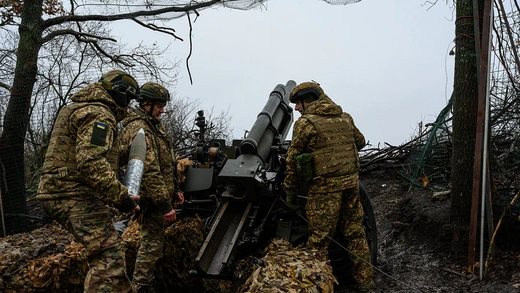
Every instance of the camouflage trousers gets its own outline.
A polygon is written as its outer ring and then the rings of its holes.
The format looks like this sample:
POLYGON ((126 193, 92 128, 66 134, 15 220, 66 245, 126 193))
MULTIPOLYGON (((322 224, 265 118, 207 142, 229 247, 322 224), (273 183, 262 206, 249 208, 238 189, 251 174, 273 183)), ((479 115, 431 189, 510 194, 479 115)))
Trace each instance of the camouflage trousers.
POLYGON ((48 200, 42 201, 41 204, 44 211, 69 231, 79 243, 83 244, 86 249, 86 254, 89 265, 89 270, 84 282, 84 293, 105 292, 134 292, 126 271, 124 253, 122 249, 122 244, 118 233, 115 228, 109 211, 105 205, 101 200, 93 198, 67 198, 69 199, 48 200))
POLYGON ((358 185, 353 188, 346 189, 342 192, 320 193, 309 193, 306 208, 306 212, 309 223, 309 227, 310 235, 307 244, 307 246, 328 251, 331 239, 338 228, 342 235, 346 241, 346 248, 352 253, 349 253, 353 266, 352 270, 353 278, 360 286, 364 286, 373 282, 373 269, 370 263, 370 253, 363 226, 363 209, 360 201, 358 185))
POLYGON ((154 273, 154 269, 157 262, 163 255, 163 251, 166 226, 163 215, 153 203, 149 202, 142 216, 140 227, 141 238, 136 260, 132 281, 137 290, 144 289, 150 289, 153 287, 154 273))

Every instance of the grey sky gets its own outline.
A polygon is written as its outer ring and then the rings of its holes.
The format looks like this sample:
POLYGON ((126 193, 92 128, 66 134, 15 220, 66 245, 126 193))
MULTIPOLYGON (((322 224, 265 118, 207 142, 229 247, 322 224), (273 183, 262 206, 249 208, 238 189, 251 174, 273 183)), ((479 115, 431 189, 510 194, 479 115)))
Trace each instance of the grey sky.
MULTIPOLYGON (((298 83, 311 80, 319 82, 330 97, 352 115, 357 125, 373 146, 383 142, 398 145, 409 140, 416 132, 419 121, 432 122, 447 102, 452 90, 454 57, 447 54, 453 46, 454 24, 452 11, 443 1, 432 7, 421 1, 397 0, 367 0, 344 6, 334 6, 318 0, 269 0, 265 8, 247 11, 224 9, 203 9, 200 16, 193 25, 193 51, 189 64, 194 82, 191 86, 184 61, 189 51, 187 24, 185 19, 174 21, 174 27, 185 41, 171 43, 171 59, 182 60, 177 88, 173 89, 179 96, 197 98, 204 101, 206 110, 214 106, 216 111, 230 109, 235 138, 241 138, 245 129, 250 129, 275 85, 291 79, 298 83)), ((172 41, 164 35, 148 35, 147 40, 167 44, 172 41)), ((295 111, 295 121, 300 115, 295 111)))

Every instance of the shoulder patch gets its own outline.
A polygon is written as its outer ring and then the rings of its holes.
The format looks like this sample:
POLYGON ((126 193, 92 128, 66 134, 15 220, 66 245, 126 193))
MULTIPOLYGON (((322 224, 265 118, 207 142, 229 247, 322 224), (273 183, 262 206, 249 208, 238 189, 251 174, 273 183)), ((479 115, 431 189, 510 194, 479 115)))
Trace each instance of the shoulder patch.
POLYGON ((105 146, 106 144, 107 130, 107 125, 103 123, 97 122, 95 122, 93 128, 91 140, 91 144, 99 146, 105 146))

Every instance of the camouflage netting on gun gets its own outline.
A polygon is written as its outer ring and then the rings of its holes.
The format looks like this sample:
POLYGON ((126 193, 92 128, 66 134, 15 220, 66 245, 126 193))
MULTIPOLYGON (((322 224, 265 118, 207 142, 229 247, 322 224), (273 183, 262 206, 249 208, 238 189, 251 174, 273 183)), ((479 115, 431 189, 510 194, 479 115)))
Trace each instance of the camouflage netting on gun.
POLYGON ((83 292, 83 283, 88 267, 84 253, 85 249, 81 244, 74 242, 73 237, 57 223, 53 223, 27 233, 14 234, 0 239, 0 292, 10 293, 21 292, 83 292))
MULTIPOLYGON (((194 260, 204 240, 203 227, 203 221, 197 216, 191 218, 181 219, 170 226, 166 229, 164 253, 163 257, 158 262, 155 273, 158 283, 161 288, 182 288, 194 291, 202 288, 202 284, 188 273, 195 268, 194 260)), ((126 262, 128 274, 132 275, 140 242, 140 225, 135 221, 131 221, 122 235, 122 239, 125 241, 127 249, 126 254, 126 262)))
POLYGON ((197 292, 203 285, 197 277, 190 274, 190 271, 195 269, 195 259, 204 241, 204 225, 202 219, 197 216, 179 220, 166 229, 164 256, 157 262, 155 275, 157 279, 160 293, 169 291, 180 292, 182 288, 188 292, 197 292), (174 290, 171 288, 179 288, 174 290))
POLYGON ((137 252, 139 248, 141 235, 140 230, 140 224, 136 221, 130 221, 127 227, 122 234, 121 237, 125 243, 125 257, 127 272, 130 277, 133 273, 135 265, 135 261, 137 256, 137 252))
MULTIPOLYGON (((257 256, 247 257, 237 262, 235 273, 238 279, 234 281, 224 280, 201 279, 189 272, 195 268, 194 260, 204 240, 203 220, 197 217, 181 219, 166 229, 164 257, 160 259, 155 272, 159 292, 217 292, 221 293, 240 292, 333 292, 335 279, 328 261, 322 253, 305 248, 294 248, 287 241, 275 240, 265 249, 260 266, 257 256)), ((5 293, 26 292, 65 292, 69 293, 82 292, 84 280, 88 269, 84 246, 75 242, 70 234, 57 223, 53 222, 31 232, 12 235, 0 239, 0 291, 5 293)), ((128 274, 132 272, 140 239, 139 224, 132 221, 122 234, 122 240, 125 244, 128 274)))
POLYGON ((334 276, 326 255, 319 251, 306 248, 294 248, 288 241, 276 239, 265 249, 266 255, 262 258, 261 264, 254 266, 254 271, 242 288, 241 292, 268 292, 272 293, 283 292, 334 292, 334 283, 337 282, 334 276))
MULTIPOLYGON (((75 242, 72 237, 57 221, 27 233, 14 234, 0 239, 0 292, 10 293, 27 292, 79 293, 83 291, 83 284, 88 268, 84 245, 75 242)), ((181 289, 201 288, 197 290, 191 290, 191 292, 202 292, 204 284, 189 275, 189 271, 194 268, 194 259, 203 242, 203 223, 199 217, 180 220, 167 228, 166 233, 164 256, 157 267, 156 275, 159 286, 181 289)), ((121 236, 125 244, 127 267, 130 275, 133 269, 140 240, 139 224, 132 221, 121 236)))

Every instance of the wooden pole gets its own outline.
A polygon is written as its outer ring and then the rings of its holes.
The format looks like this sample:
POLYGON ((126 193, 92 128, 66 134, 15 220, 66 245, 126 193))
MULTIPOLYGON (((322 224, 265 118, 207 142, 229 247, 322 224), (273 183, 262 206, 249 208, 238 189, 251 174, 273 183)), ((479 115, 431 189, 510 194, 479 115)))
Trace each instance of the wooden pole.
POLYGON ((482 191, 483 173, 482 163, 486 158, 483 149, 486 150, 485 132, 485 128, 488 83, 489 50, 490 42, 491 0, 484 0, 483 22, 482 31, 482 38, 480 38, 478 6, 478 1, 474 0, 474 16, 476 19, 475 30, 476 34, 475 39, 478 56, 477 54, 478 82, 478 105, 476 121, 475 154, 474 159, 473 182, 470 223, 470 229, 468 253, 468 272, 473 273, 474 268, 477 228, 479 197, 482 191))

